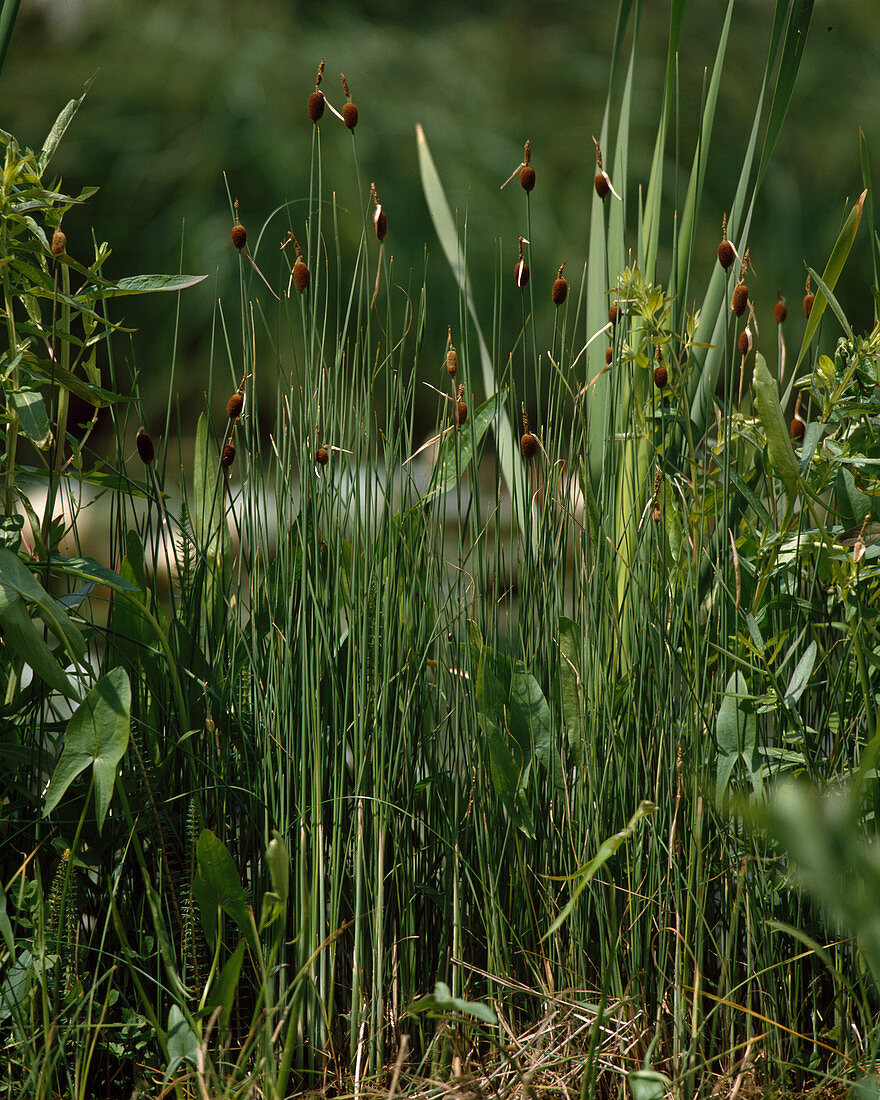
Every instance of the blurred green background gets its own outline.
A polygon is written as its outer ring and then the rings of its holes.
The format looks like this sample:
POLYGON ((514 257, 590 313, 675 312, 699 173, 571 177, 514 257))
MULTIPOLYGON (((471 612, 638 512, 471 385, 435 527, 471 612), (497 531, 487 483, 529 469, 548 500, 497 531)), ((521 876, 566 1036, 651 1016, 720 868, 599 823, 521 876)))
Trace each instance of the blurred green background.
MULTIPOLYGON (((92 232, 114 248, 107 275, 182 270, 210 275, 184 298, 176 389, 184 411, 200 409, 207 387, 213 300, 223 295, 229 315, 236 316, 239 259, 229 241, 230 218, 223 171, 252 235, 279 204, 307 196, 312 128, 305 109, 318 61, 327 58, 327 97, 341 107, 338 71, 345 71, 361 116, 356 133, 363 178, 375 181, 390 222, 385 254, 393 253, 395 278, 406 285, 410 267, 420 279, 428 246, 428 342, 425 354, 442 361, 447 324, 458 317, 457 296, 427 215, 418 177, 414 126, 423 124, 452 204, 467 210, 470 267, 489 322, 499 246, 505 275, 516 259, 516 236, 525 232, 525 198, 516 181, 500 191, 530 138, 538 182, 532 197, 532 273, 549 287, 561 261, 578 278, 586 254, 588 210, 595 164, 591 134, 600 132, 617 5, 593 0, 554 6, 509 0, 480 4, 441 0, 427 6, 412 0, 308 4, 287 0, 24 0, 0 86, 2 125, 26 144, 38 148, 57 113, 95 71, 98 75, 53 164, 68 189, 97 184, 101 193, 64 221, 71 253, 88 257, 92 232)), ((880 179, 880 11, 877 0, 818 0, 790 114, 761 194, 750 243, 755 274, 749 280, 763 340, 776 342, 771 312, 779 286, 789 301, 790 344, 799 343, 805 262, 822 269, 848 203, 862 190, 857 130, 865 131, 875 176, 880 179)), ((724 211, 731 203, 764 65, 773 0, 740 0, 736 8, 710 159, 698 250, 709 273, 724 211)), ((650 0, 642 16, 630 156, 630 203, 647 177, 659 111, 669 4, 650 0)), ((677 140, 685 165, 692 157, 705 71, 713 62, 725 6, 720 0, 690 0, 681 51, 678 126, 670 130, 669 156, 677 140)), ((160 295, 152 300, 125 299, 123 319, 140 331, 120 352, 136 359, 148 412, 158 420, 166 406, 175 303, 160 295)), ((356 243, 360 220, 347 130, 327 113, 323 125, 325 182, 354 213, 342 228, 356 243)), ((863 228, 839 287, 839 297, 858 330, 873 323, 872 266, 863 228)), ((272 221, 260 257, 271 283, 281 278, 277 249, 287 229, 286 215, 272 221)), ((303 229, 303 201, 291 207, 294 228, 303 229)), ((664 233, 671 233, 673 175, 664 233)))

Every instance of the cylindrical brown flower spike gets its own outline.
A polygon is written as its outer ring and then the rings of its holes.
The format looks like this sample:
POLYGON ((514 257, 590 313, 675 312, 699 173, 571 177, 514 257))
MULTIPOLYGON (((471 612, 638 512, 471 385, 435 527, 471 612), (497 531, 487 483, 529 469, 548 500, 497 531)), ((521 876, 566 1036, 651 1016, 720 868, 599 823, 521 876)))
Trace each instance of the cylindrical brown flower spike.
POLYGON ((357 126, 358 120, 358 110, 355 104, 351 100, 351 96, 345 76, 340 73, 344 93, 346 97, 347 101, 343 107, 341 113, 346 127, 352 130, 357 126))
POLYGON ((659 390, 665 388, 668 382, 668 372, 666 367, 662 365, 659 365, 654 368, 653 375, 654 384, 659 390))
POLYGON ((722 239, 717 248, 717 254, 718 260, 724 270, 728 270, 732 264, 735 258, 735 251, 732 244, 727 240, 727 229, 726 212, 722 220, 722 239))
POLYGON ((143 426, 140 426, 136 435, 136 444, 139 456, 145 465, 151 464, 154 460, 155 454, 153 442, 151 437, 146 431, 143 426))
POLYGON ((530 461, 537 455, 538 449, 538 440, 530 431, 527 413, 524 404, 521 407, 523 433, 521 437, 521 451, 523 458, 530 461))
POLYGON ((605 356, 606 364, 609 365, 611 364, 613 357, 613 348, 609 346, 606 349, 605 356))
POLYGON ((806 293, 803 299, 803 310, 805 317, 809 318, 815 300, 815 296, 811 291, 811 279, 808 273, 805 286, 806 293))
POLYGON ((467 419, 468 413, 467 405, 464 401, 464 385, 459 383, 457 395, 455 414, 456 422, 459 427, 463 426, 467 419))
POLYGON ((240 416, 244 402, 244 397, 241 392, 237 392, 231 395, 227 403, 227 415, 230 420, 235 420, 240 416))
POLYGON ((451 378, 455 378, 458 370, 458 362, 457 353, 451 339, 451 325, 448 330, 448 348, 445 360, 445 367, 451 378))
POLYGON ((57 257, 63 255, 66 250, 66 236, 60 228, 56 228, 53 234, 51 242, 51 249, 53 256, 57 257))
POLYGON ((752 346, 752 336, 748 327, 739 335, 738 342, 738 351, 744 356, 748 355, 752 346))
POLYGON ((382 207, 378 200, 377 192, 374 183, 371 183, 371 195, 373 199, 375 208, 373 218, 374 229, 378 240, 383 241, 387 233, 387 219, 382 207))
POLYGON ((608 315, 608 319, 612 326, 612 327, 616 327, 621 314, 621 309, 616 299, 609 308, 608 315))
POLYGON ((221 464, 224 469, 230 469, 234 462, 236 454, 236 449, 232 443, 227 443, 223 448, 221 456, 221 464))
POLYGON ((519 176, 520 183, 523 189, 527 192, 531 192, 535 185, 536 175, 535 171, 530 164, 530 139, 525 142, 523 164, 519 176))
POLYGON ((301 295, 308 288, 310 280, 310 272, 303 258, 302 250, 295 236, 292 232, 288 231, 288 239, 282 246, 283 249, 288 244, 292 242, 294 246, 297 258, 292 269, 291 278, 294 285, 301 295))
POLYGON ((235 217, 236 221, 231 231, 231 236, 234 246, 240 251, 245 248, 247 241, 247 233, 245 227, 240 223, 238 211, 239 207, 237 198, 234 203, 235 217))
POLYGON ((749 293, 747 284, 745 282, 745 277, 749 264, 749 253, 747 248, 742 264, 740 280, 734 289, 731 301, 731 310, 738 316, 742 316, 746 309, 748 302, 748 297, 749 293))
POLYGON ((329 460, 329 454, 327 448, 323 446, 320 446, 316 449, 314 457, 316 463, 322 467, 326 467, 329 460))
POLYGON ((310 94, 308 101, 308 114, 310 119, 315 123, 319 121, 323 115, 325 106, 325 99, 323 93, 318 89, 323 78, 324 64, 324 59, 322 59, 319 65, 316 76, 315 85, 315 91, 310 94))
POLYGON ((597 140, 594 136, 593 139, 596 150, 597 173, 594 180, 594 187, 597 195, 603 200, 611 190, 610 179, 603 169, 601 148, 597 140))
POLYGON ((551 292, 551 297, 553 302, 556 306, 560 306, 565 302, 568 291, 568 284, 566 280, 563 276, 563 271, 565 264, 564 262, 558 270, 557 277, 553 284, 551 292))
POLYGON ((528 264, 523 261, 523 247, 524 238, 519 236, 519 258, 515 268, 515 279, 517 287, 521 289, 525 287, 528 283, 530 275, 528 264))
POLYGON ((777 296, 777 301, 773 308, 773 313, 774 321, 779 325, 783 323, 787 316, 787 310, 785 298, 781 295, 781 289, 778 289, 777 296))

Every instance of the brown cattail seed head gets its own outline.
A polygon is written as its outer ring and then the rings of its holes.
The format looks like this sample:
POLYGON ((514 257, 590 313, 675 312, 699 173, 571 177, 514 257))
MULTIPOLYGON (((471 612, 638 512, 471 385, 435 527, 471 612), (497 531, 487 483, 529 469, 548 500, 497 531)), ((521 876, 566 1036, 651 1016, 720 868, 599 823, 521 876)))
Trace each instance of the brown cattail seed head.
POLYGON ((320 446, 316 449, 314 457, 316 463, 322 467, 326 467, 329 460, 329 454, 327 448, 323 446, 320 446))
POLYGON ((560 266, 556 279, 553 284, 551 292, 551 296, 553 303, 557 306, 563 304, 566 299, 568 291, 568 285, 562 273, 565 264, 560 266))
POLYGON ((358 120, 358 110, 355 104, 350 101, 343 105, 341 113, 346 127, 352 130, 357 126, 358 120))
POLYGON ((728 240, 724 239, 718 244, 717 251, 718 261, 725 270, 729 269, 733 263, 735 258, 735 252, 733 246, 728 240))
POLYGON ((536 174, 534 169, 529 165, 524 165, 521 169, 519 175, 520 184, 525 191, 531 192, 535 185, 536 174))
POLYGON ((521 451, 523 458, 530 461, 535 458, 538 452, 538 441, 535 435, 529 432, 525 432, 521 438, 521 451))
POLYGON ((153 442, 151 437, 142 426, 138 430, 136 437, 136 443, 138 452, 141 459, 144 464, 148 465, 154 461, 155 454, 153 442))
POLYGON ((516 285, 520 288, 524 288, 528 283, 530 275, 529 266, 522 259, 515 265, 515 277, 516 285))
POLYGON ((731 301, 731 309, 737 316, 741 316, 745 311, 748 301, 748 286, 741 280, 734 289, 731 301))
POLYGON ((606 349, 605 358, 607 366, 611 364, 613 357, 613 348, 609 346, 606 349))
POLYGON ((375 210, 373 217, 374 227, 377 238, 380 242, 384 240, 387 232, 387 218, 380 205, 375 210))
POLYGON ((464 385, 460 384, 458 387, 455 414, 457 426, 461 426, 466 422, 468 413, 467 406, 463 399, 464 395, 464 385))
POLYGON ((292 274, 294 284, 298 292, 302 293, 308 288, 310 279, 310 272, 305 262, 298 259, 294 265, 292 274))
POLYGON ((308 102, 308 116, 315 124, 319 121, 323 115, 325 107, 325 98, 322 92, 317 89, 309 95, 308 102))
POLYGON ((242 393, 236 391, 229 399, 227 403, 227 415, 230 420, 236 419, 240 416, 244 402, 244 398, 242 393))
POLYGON ((668 372, 666 366, 659 365, 654 368, 653 375, 654 384, 657 388, 662 390, 667 385, 668 379, 668 372))
POLYGON ((232 241, 234 245, 238 250, 242 250, 245 246, 247 242, 247 233, 244 226, 238 223, 232 227, 231 235, 232 241))
POLYGON ((619 320, 621 310, 616 300, 610 307, 608 313, 608 319, 614 328, 619 320))
POLYGON ((781 292, 778 292, 778 299, 773 308, 773 314, 774 320, 778 325, 783 323, 787 316, 787 309, 785 300, 781 294, 781 292))
POLYGON ((447 353, 445 363, 446 370, 453 379, 456 375, 458 370, 458 364, 457 353, 454 347, 451 347, 447 353))
POLYGON ((744 356, 748 355, 751 349, 752 343, 751 332, 746 328, 740 335, 738 339, 738 351, 744 356))
POLYGON ((790 433, 792 440, 801 441, 804 437, 806 425, 804 421, 797 413, 792 420, 790 426, 790 433))
POLYGON ((59 256, 64 254, 66 250, 66 236, 60 228, 56 228, 53 234, 51 242, 51 249, 53 256, 59 256))
POLYGON ((221 456, 221 464, 224 469, 230 469, 234 462, 236 453, 236 449, 232 443, 227 443, 223 448, 221 456))
POLYGON ((810 291, 803 297, 803 310, 805 317, 809 318, 815 299, 815 295, 810 291))
POLYGON ((600 172, 595 176, 594 185, 596 193, 602 200, 606 197, 610 191, 610 183, 607 176, 604 172, 600 172))

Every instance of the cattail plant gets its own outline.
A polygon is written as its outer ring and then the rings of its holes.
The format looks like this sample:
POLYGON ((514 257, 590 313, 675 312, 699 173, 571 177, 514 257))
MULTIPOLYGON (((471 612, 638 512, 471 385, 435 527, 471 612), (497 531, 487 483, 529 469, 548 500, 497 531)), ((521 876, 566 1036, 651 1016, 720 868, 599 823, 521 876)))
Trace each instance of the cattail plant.
POLYGON ((563 275, 563 270, 565 266, 565 261, 558 269, 557 276, 551 288, 551 298, 555 306, 560 306, 565 302, 568 292, 568 284, 563 275))
POLYGON ((521 235, 518 239, 518 260, 514 270, 515 283, 518 288, 523 289, 528 284, 530 275, 528 264, 523 260, 523 244, 528 243, 521 235))
POLYGON ((342 118, 346 126, 349 130, 353 131, 357 125, 359 116, 357 107, 353 102, 347 81, 344 74, 340 73, 343 91, 346 98, 346 102, 342 108, 342 118))
POLYGON ((811 312, 815 301, 815 295, 811 290, 811 278, 808 272, 806 279, 805 288, 805 293, 802 304, 803 312, 805 317, 809 318, 811 312))
POLYGON ((313 123, 316 123, 322 118, 325 107, 325 100, 324 95, 320 88, 323 77, 325 63, 323 58, 318 67, 315 80, 315 90, 309 95, 307 108, 309 117, 313 123))

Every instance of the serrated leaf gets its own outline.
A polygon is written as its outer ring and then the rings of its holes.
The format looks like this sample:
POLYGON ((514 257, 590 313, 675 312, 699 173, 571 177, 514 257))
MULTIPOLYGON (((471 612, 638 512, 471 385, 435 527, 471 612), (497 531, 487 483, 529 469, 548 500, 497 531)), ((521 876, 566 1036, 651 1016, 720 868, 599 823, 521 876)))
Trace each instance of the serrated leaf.
POLYGON ((127 748, 130 729, 131 690, 127 675, 122 668, 114 668, 100 678, 68 722, 62 754, 45 794, 44 814, 48 814, 56 807, 74 779, 91 765, 94 776, 96 815, 99 832, 101 831, 115 783, 117 768, 127 748))
POLYGON ((766 435, 769 460, 774 471, 784 483, 789 498, 794 498, 799 480, 799 466, 792 444, 789 430, 780 404, 777 385, 767 368, 765 359, 760 353, 756 353, 753 379, 755 390, 755 405, 766 435))

